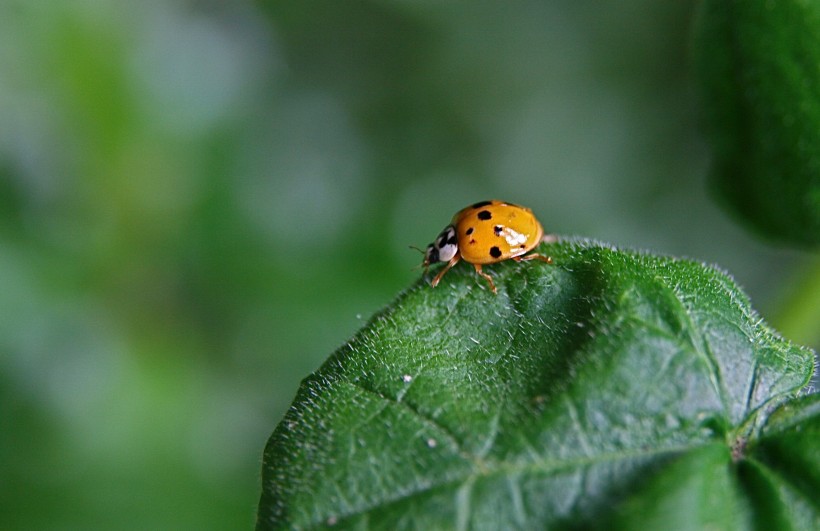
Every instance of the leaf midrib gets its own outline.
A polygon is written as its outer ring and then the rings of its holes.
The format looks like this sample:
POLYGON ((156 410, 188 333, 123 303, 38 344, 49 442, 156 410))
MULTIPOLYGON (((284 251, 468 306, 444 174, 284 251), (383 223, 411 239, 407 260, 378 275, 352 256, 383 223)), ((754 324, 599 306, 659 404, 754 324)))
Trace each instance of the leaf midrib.
MULTIPOLYGON (((554 476, 576 468, 582 468, 622 460, 630 460, 657 457, 688 452, 714 445, 726 448, 724 442, 708 441, 697 444, 682 445, 651 449, 634 449, 629 451, 607 452, 585 457, 571 459, 555 463, 533 461, 525 463, 514 463, 503 461, 490 462, 479 468, 474 468, 472 472, 465 474, 456 473, 451 477, 438 482, 431 482, 420 488, 403 492, 400 496, 390 498, 386 497, 380 502, 363 506, 351 512, 328 515, 324 519, 308 522, 308 526, 321 525, 330 515, 341 520, 365 514, 375 509, 390 506, 450 485, 455 496, 459 488, 469 483, 473 484, 479 480, 500 476, 509 476, 525 473, 545 473, 549 476, 554 476)), ((729 451, 727 447, 727 463, 729 460, 729 451)))

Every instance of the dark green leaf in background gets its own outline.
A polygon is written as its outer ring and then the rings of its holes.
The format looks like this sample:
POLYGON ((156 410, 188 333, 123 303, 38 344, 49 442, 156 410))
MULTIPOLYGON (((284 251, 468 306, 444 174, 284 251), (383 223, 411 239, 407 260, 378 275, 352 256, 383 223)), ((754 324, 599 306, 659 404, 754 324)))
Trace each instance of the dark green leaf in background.
POLYGON ((436 289, 420 281, 374 319, 302 384, 294 403, 272 435, 265 453, 258 529, 321 527, 391 529, 525 529, 582 525, 642 529, 750 528, 766 500, 770 522, 787 523, 794 529, 810 529, 820 524, 820 463, 815 442, 820 424, 816 400, 794 400, 811 377, 813 354, 776 336, 750 308, 747 298, 725 274, 695 262, 624 252, 590 242, 571 242, 542 247, 556 264, 506 262, 489 267, 500 290, 496 297, 466 265, 451 270, 436 289))
POLYGON ((707 0, 702 3, 698 19, 695 42, 696 59, 703 91, 703 103, 714 155, 713 183, 722 199, 757 231, 772 239, 807 246, 820 245, 820 2, 794 0, 707 0))

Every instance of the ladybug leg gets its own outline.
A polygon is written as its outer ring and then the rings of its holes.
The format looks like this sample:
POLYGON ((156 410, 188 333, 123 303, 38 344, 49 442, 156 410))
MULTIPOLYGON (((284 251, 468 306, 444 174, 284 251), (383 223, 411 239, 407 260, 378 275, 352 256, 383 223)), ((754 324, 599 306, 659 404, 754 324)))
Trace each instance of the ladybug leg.
POLYGON ((477 274, 481 276, 487 280, 490 286, 491 291, 495 294, 497 294, 497 290, 495 286, 491 276, 487 273, 483 272, 481 264, 473 264, 477 274))
POLYGON ((554 263, 553 262, 552 258, 548 256, 541 255, 537 253, 533 253, 531 254, 522 256, 512 257, 517 262, 527 261, 536 259, 544 262, 550 264, 554 263))
POLYGON ((439 282, 446 272, 459 262, 460 256, 457 252, 450 261, 446 265, 434 278, 431 283, 431 287, 436 287, 439 282))

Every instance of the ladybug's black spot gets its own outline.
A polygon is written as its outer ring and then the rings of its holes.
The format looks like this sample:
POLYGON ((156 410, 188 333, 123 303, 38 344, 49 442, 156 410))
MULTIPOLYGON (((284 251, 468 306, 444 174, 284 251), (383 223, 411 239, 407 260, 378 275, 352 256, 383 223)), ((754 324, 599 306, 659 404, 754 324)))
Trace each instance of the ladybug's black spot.
POLYGON ((499 225, 495 225, 493 231, 494 229, 494 233, 496 236, 500 236, 503 229, 503 227, 499 225))
POLYGON ((502 253, 499 247, 495 246, 492 246, 490 250, 490 255, 494 258, 498 258, 500 257, 502 253))
POLYGON ((479 220, 488 220, 492 218, 492 214, 489 211, 485 210, 481 210, 477 215, 479 220))
POLYGON ((469 235, 473 233, 474 229, 475 228, 471 227, 467 229, 465 233, 467 235, 469 235))
POLYGON ((524 248, 527 246, 525 244, 521 244, 519 247, 523 249, 524 248))
POLYGON ((492 201, 483 201, 474 204, 470 207, 475 209, 490 205, 492 204, 492 201))
POLYGON ((449 245, 457 245, 457 239, 454 233, 447 241, 446 243, 449 245))
POLYGON ((471 239, 470 241, 469 239, 469 244, 471 244, 471 245, 476 243, 476 240, 475 239, 471 239))

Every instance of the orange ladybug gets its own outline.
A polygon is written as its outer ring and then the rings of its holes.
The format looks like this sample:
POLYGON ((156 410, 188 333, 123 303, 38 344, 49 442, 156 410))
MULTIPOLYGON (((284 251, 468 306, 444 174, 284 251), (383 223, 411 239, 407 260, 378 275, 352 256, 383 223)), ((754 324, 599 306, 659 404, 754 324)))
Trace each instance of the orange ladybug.
POLYGON ((492 277, 482 270, 482 265, 495 263, 510 259, 520 262, 536 259, 552 264, 552 258, 535 253, 525 255, 538 245, 544 237, 543 228, 530 209, 510 203, 496 200, 478 202, 461 210, 453 217, 452 221, 427 248, 422 266, 427 270, 429 265, 440 262, 447 262, 446 266, 432 279, 431 285, 435 287, 447 271, 461 260, 472 264, 478 274, 487 280, 493 293, 497 293, 492 277))

